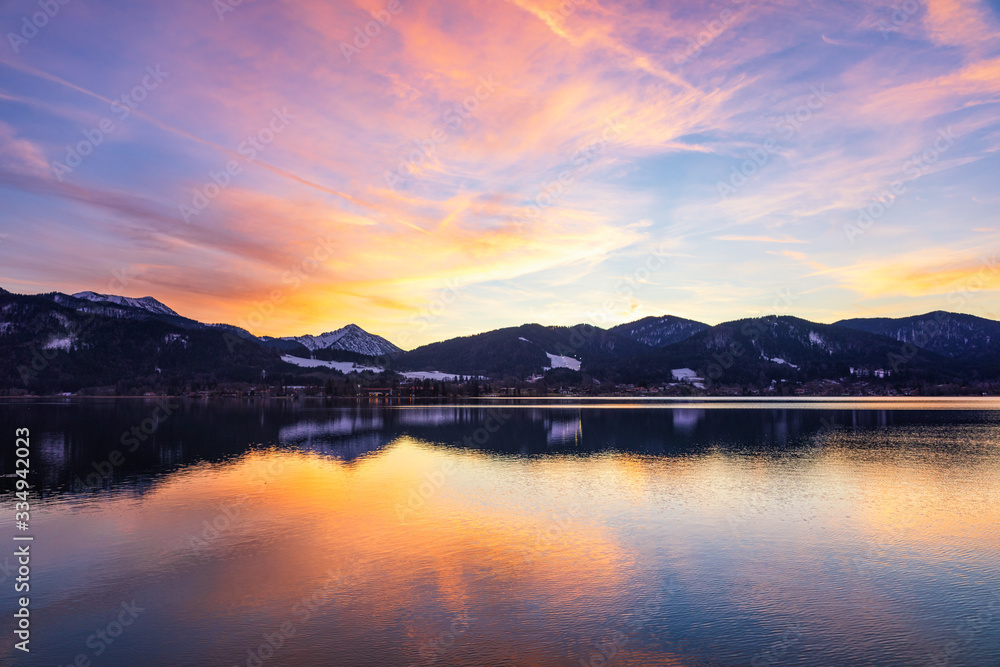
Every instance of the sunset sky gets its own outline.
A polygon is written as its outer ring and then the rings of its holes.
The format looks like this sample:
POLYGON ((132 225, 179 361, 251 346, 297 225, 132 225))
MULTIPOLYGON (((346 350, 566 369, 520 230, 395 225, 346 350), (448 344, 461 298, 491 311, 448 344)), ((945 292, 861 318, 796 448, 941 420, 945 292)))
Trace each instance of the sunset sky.
POLYGON ((13 0, 0 10, 0 287, 19 293, 88 290, 157 298, 187 317, 242 325, 259 335, 317 334, 352 322, 406 347, 525 322, 611 325, 665 312, 711 323, 774 312, 828 322, 847 317, 911 315, 939 309, 1000 317, 1000 1, 642 2, 551 0, 191 1, 126 3, 94 0, 41 0, 54 16, 41 15, 38 1, 13 0))

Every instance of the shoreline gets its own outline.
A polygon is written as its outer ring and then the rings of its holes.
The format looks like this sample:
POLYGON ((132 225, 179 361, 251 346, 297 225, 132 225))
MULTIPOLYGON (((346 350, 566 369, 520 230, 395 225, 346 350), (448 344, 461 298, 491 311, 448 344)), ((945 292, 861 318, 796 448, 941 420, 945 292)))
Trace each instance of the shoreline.
POLYGON ((283 401, 316 407, 338 407, 355 406, 414 409, 440 407, 465 408, 484 408, 502 406, 516 409, 573 407, 593 409, 634 408, 720 408, 757 407, 763 409, 929 409, 1000 410, 1000 396, 721 396, 658 397, 636 396, 580 396, 510 397, 498 396, 442 398, 432 397, 377 397, 265 396, 71 396, 38 396, 0 397, 0 404, 51 403, 68 404, 94 402, 133 402, 181 401, 188 404, 212 402, 245 403, 283 401))

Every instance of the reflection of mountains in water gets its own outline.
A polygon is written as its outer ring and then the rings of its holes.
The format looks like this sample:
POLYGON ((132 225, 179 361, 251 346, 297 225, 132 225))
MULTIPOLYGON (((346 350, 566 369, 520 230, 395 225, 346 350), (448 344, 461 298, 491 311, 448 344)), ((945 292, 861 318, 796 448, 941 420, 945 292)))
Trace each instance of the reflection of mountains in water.
MULTIPOLYGON (((965 411, 771 409, 765 406, 720 409, 631 407, 624 409, 591 408, 584 406, 456 406, 394 407, 312 401, 184 401, 131 451, 124 439, 150 416, 155 403, 143 401, 76 402, 0 405, 6 419, 31 428, 36 482, 45 491, 86 491, 114 486, 128 479, 133 483, 198 462, 220 462, 244 455, 249 449, 275 447, 300 449, 348 461, 382 450, 399 437, 407 436, 440 446, 469 448, 508 455, 585 454, 610 450, 660 456, 695 454, 708 450, 735 451, 805 447, 826 442, 830 434, 839 429, 871 429, 915 423, 926 424, 941 419, 953 423, 983 421, 985 412, 965 411), (85 483, 96 470, 107 471, 98 485, 85 483), (122 460, 110 468, 106 462, 119 455, 122 460)), ((14 451, 9 448, 0 452, 0 473, 9 474, 14 470, 14 451)), ((7 491, 13 488, 13 479, 5 478, 7 491)))
POLYGON ((277 440, 281 446, 292 446, 300 450, 312 452, 345 460, 352 460, 384 448, 392 439, 386 435, 384 421, 380 413, 355 413, 336 414, 327 420, 307 419, 281 427, 278 431, 277 440))
MULTIPOLYGON (((839 429, 872 429, 937 419, 935 413, 899 410, 832 410, 750 408, 707 409, 695 408, 650 409, 646 408, 600 409, 581 407, 510 407, 435 406, 423 408, 381 408, 355 407, 339 412, 327 411, 327 418, 299 417, 280 427, 275 439, 280 446, 327 446, 329 453, 347 459, 373 452, 404 434, 431 443, 507 454, 586 453, 610 450, 663 455, 698 452, 710 448, 733 451, 756 447, 805 447, 839 429), (354 443, 362 435, 378 431, 380 439, 365 438, 371 450, 354 443)), ((949 411, 946 418, 953 422, 957 413, 949 411)))

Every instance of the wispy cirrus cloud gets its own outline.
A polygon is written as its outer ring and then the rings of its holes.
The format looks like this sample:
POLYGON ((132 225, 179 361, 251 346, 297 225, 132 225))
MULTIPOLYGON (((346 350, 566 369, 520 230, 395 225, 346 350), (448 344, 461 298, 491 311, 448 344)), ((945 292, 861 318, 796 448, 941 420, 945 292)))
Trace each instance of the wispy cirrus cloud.
MULTIPOLYGON (((284 281, 322 238, 333 250, 257 333, 292 334, 335 328, 351 320, 392 337, 450 280, 465 284, 468 306, 441 313, 432 336, 548 316, 580 321, 651 248, 671 244, 672 262, 619 316, 668 310, 715 322, 781 283, 812 291, 814 312, 843 313, 858 299, 925 299, 950 273, 940 247, 962 248, 996 226, 990 179, 1000 146, 1000 41, 996 14, 985 3, 932 0, 884 35, 879 22, 893 21, 891 3, 841 0, 816 6, 787 2, 637 3, 539 0, 407 3, 348 60, 342 50, 385 4, 379 1, 245 3, 219 23, 206 3, 183 0, 169 9, 139 6, 120 13, 110 1, 68 6, 22 53, 0 55, 8 75, 0 86, 3 187, 8 205, 0 215, 0 230, 13 234, 0 249, 2 282, 71 290, 91 288, 126 260, 141 268, 131 287, 200 319, 237 320, 284 281), (63 183, 53 180, 50 167, 133 86, 146 64, 161 65, 172 76, 63 183), (906 190, 857 244, 847 243, 842 227, 900 178, 906 190), (233 159, 243 170, 188 224, 177 210, 233 159), (275 108, 288 109, 295 119, 250 161, 239 146, 260 132, 275 108), (950 127, 957 139, 915 178, 907 177, 908 162, 950 127), (751 172, 733 195, 720 199, 718 185, 737 169, 751 172), (12 233, 27 215, 34 223, 34 235, 12 233), (766 160, 748 169, 745 161, 766 147, 766 160), (911 265, 920 252, 933 258, 926 267, 911 265), (892 287, 892 276, 905 276, 911 287, 892 287)), ((0 10, 0 22, 7 26, 24 12, 14 3, 0 10)))
POLYGON ((773 243, 780 244, 803 244, 807 243, 806 241, 789 237, 756 236, 736 235, 725 235, 713 237, 716 240, 726 241, 749 242, 773 243))

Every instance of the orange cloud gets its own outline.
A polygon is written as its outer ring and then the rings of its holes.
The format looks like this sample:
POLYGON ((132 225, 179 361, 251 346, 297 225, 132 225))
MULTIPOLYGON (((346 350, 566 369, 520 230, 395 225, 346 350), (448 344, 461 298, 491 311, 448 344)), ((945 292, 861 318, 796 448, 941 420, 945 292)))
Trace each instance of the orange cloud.
MULTIPOLYGON (((937 129, 952 126, 961 139, 925 173, 942 176, 1000 150, 993 105, 1000 92, 1000 69, 992 18, 979 6, 936 0, 905 24, 907 40, 881 40, 875 26, 892 8, 849 2, 810 6, 723 2, 707 5, 547 0, 408 2, 372 35, 357 37, 387 5, 379 0, 334 3, 312 0, 243 4, 218 24, 178 10, 158 17, 155 33, 93 9, 48 57, 16 63, 0 97, 5 113, 0 184, 21 198, 0 222, 16 226, 26 219, 43 232, 17 239, 18 255, 3 255, 4 282, 67 290, 90 289, 127 261, 137 269, 129 294, 152 294, 191 317, 240 323, 277 293, 282 300, 254 331, 282 335, 327 330, 353 321, 389 337, 409 331, 408 313, 420 312, 445 285, 463 284, 470 303, 445 314, 433 336, 482 328, 485 315, 510 325, 530 316, 581 320, 630 269, 638 243, 678 239, 673 265, 619 309, 626 313, 685 306, 692 317, 726 317, 720 310, 756 298, 772 269, 809 269, 810 289, 845 286, 884 294, 923 294, 949 279, 950 256, 936 251, 935 218, 921 217, 929 263, 902 262, 914 272, 910 288, 892 287, 893 269, 858 264, 855 283, 826 267, 850 265, 849 244, 830 244, 830 230, 900 175, 905 161, 933 141, 937 129), (134 85, 137 63, 161 63, 172 76, 65 184, 49 178, 47 164, 107 111, 110 99, 134 85), (733 196, 721 201, 715 184, 769 138, 776 142, 768 163, 733 196), (188 225, 177 210, 231 159, 243 169, 188 225), (276 107, 294 116, 288 127, 249 161, 238 147, 263 129, 276 107), (812 85, 825 86, 831 97, 788 137, 776 123, 809 102, 812 85), (119 59, 78 62, 81 35, 111 34, 119 59), (810 253, 747 253, 749 243, 809 244, 810 253)), ((906 193, 943 206, 945 194, 925 194, 922 181, 906 193)), ((983 228, 987 214, 962 228, 983 228)), ((866 236, 874 247, 889 235, 866 236)))
POLYGON ((946 258, 929 258, 922 253, 893 258, 882 261, 870 260, 840 269, 835 272, 842 285, 866 297, 878 297, 899 295, 913 297, 932 295, 951 295, 1000 290, 1000 259, 995 252, 986 256, 971 253, 943 252, 946 258))

